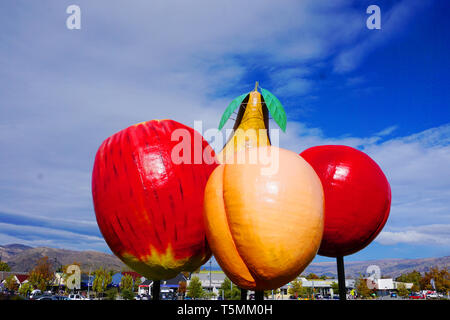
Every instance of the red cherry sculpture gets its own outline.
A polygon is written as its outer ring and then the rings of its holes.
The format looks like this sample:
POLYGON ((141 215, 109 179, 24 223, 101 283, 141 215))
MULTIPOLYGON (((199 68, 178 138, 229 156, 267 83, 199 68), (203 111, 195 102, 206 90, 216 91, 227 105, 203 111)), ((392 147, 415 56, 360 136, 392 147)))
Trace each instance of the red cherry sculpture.
POLYGON ((378 165, 366 154, 349 146, 331 145, 311 147, 300 154, 315 170, 321 180, 324 191, 325 201, 325 221, 323 238, 318 253, 319 255, 331 257, 341 257, 355 253, 365 247, 377 236, 384 226, 388 218, 391 201, 391 191, 390 186, 384 174, 378 165))
POLYGON ((187 126, 171 120, 154 120, 131 126, 113 135, 104 141, 97 153, 93 170, 92 187, 94 206, 99 227, 108 245, 117 256, 134 270, 151 279, 158 280, 174 278, 180 271, 193 271, 206 262, 211 255, 206 239, 202 212, 204 191, 209 176, 217 165, 214 161, 214 153, 209 145, 198 132, 187 126), (182 128, 189 141, 188 148, 182 151, 179 147, 175 149, 190 161, 173 161, 171 156, 175 146, 179 145, 180 141, 171 139, 172 131, 182 128), (201 152, 200 161, 198 161, 198 152, 201 152), (194 141, 198 141, 198 147, 194 141))

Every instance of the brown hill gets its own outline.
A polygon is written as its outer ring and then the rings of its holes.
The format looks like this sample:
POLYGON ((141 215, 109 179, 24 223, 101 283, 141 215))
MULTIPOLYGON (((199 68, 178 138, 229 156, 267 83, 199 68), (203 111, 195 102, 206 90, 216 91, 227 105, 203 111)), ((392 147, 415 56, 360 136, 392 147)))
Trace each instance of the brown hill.
POLYGON ((45 256, 49 256, 49 261, 54 269, 58 268, 62 265, 67 265, 76 262, 80 263, 82 271, 94 270, 100 267, 106 268, 107 269, 120 271, 125 269, 130 270, 118 258, 110 254, 94 251, 80 251, 61 249, 42 247, 33 248, 24 246, 21 248, 16 245, 13 249, 10 244, 5 246, 0 246, 0 255, 3 261, 7 262, 12 271, 23 272, 28 272, 34 267, 39 259, 45 256))
MULTIPOLYGON (((116 257, 110 254, 94 251, 80 251, 42 247, 34 248, 22 245, 14 244, 8 245, 0 246, 0 255, 1 259, 9 264, 12 271, 21 272, 28 272, 35 266, 38 259, 42 257, 47 256, 55 269, 62 265, 66 265, 75 262, 80 262, 83 271, 95 270, 100 267, 112 270, 129 270, 129 268, 116 257)), ((409 259, 386 259, 363 261, 345 261, 345 268, 346 276, 354 278, 366 274, 366 270, 369 265, 379 265, 383 276, 397 277, 401 274, 415 270, 423 273, 427 271, 432 267, 446 268, 450 268, 450 255, 445 257, 435 258, 409 259)), ((337 277, 336 262, 319 262, 310 264, 303 273, 305 275, 309 273, 337 277)))

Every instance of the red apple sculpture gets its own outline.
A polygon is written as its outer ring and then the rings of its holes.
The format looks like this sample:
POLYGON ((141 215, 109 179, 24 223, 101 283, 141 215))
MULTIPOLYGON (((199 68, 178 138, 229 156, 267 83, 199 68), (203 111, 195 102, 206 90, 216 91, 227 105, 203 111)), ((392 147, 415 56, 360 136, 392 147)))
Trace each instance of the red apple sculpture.
POLYGON ((300 154, 315 170, 321 180, 324 191, 325 203, 325 217, 323 238, 317 254, 330 257, 341 257, 355 253, 365 247, 377 236, 384 226, 388 218, 391 201, 391 191, 390 186, 384 174, 378 165, 366 154, 349 146, 331 145, 311 147, 300 154))
POLYGON ((199 133, 180 123, 170 120, 153 120, 132 126, 113 135, 104 141, 96 155, 92 179, 92 191, 97 221, 100 229, 107 243, 115 255, 134 270, 153 280, 171 279, 182 271, 193 271, 206 262, 211 255, 206 239, 202 212, 204 191, 209 176, 216 166, 212 149, 199 133), (172 140, 172 133, 177 129, 181 129, 179 137, 187 134, 188 149, 175 148, 180 142, 176 139, 172 140), (172 161, 173 150, 178 150, 185 161, 172 161), (201 160, 193 159, 196 152, 201 152, 201 160), (199 149, 195 142, 199 140, 199 149))

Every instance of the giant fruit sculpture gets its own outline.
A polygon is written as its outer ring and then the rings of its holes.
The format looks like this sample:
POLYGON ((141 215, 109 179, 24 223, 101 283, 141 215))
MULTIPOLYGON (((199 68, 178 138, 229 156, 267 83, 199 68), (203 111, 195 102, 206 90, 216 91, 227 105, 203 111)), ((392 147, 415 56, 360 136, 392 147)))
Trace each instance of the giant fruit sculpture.
POLYGON ((96 155, 92 179, 92 188, 95 212, 99 227, 107 243, 113 252, 132 269, 153 280, 169 279, 174 277, 181 271, 193 271, 207 261, 211 254, 207 244, 202 214, 204 189, 209 176, 215 167, 214 161, 202 161, 198 164, 194 164, 195 143, 189 144, 190 160, 179 163, 171 160, 172 151, 179 142, 171 140, 173 130, 180 129, 189 135, 191 141, 199 140, 202 153, 214 157, 213 152, 202 152, 211 146, 198 133, 188 127, 172 120, 154 120, 132 126, 113 135, 104 141, 96 155))
POLYGON ((323 239, 318 254, 333 257, 342 257, 356 252, 367 246, 380 232, 388 219, 391 201, 391 191, 389 183, 381 169, 368 155, 351 147, 338 145, 325 145, 310 148, 302 152, 301 156, 312 165, 321 180, 325 195, 325 223, 323 239))
POLYGON ((263 89, 261 94, 255 90, 234 100, 224 113, 219 129, 235 109, 240 107, 235 126, 236 132, 219 156, 223 163, 215 169, 208 181, 205 192, 204 214, 208 241, 216 260, 230 279, 241 288, 255 290, 266 290, 278 288, 298 276, 315 256, 321 241, 323 229, 323 211, 324 197, 320 180, 314 170, 304 159, 293 152, 271 146, 267 131, 268 110, 283 130, 286 124, 285 114, 278 100, 269 92, 263 89), (248 153, 267 154, 270 161, 264 163, 259 159, 254 162, 249 161, 248 153), (240 163, 236 160, 243 152, 247 161, 240 163), (264 171, 268 166, 277 169, 264 171))

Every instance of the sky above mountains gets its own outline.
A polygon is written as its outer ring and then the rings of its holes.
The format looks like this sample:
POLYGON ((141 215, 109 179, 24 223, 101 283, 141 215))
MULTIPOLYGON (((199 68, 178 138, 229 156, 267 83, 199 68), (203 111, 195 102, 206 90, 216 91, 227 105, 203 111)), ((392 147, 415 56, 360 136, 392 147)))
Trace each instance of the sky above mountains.
MULTIPOLYGON (((444 0, 426 1, 247 1, 135 1, 126 4, 122 1, 76 1, 81 9, 81 30, 68 30, 66 9, 73 1, 6 1, 0 2, 0 218, 0 244, 13 243, 74 249, 91 249, 110 252, 96 225, 90 189, 91 172, 96 150, 105 138, 130 125, 147 120, 171 118, 190 126, 202 119, 204 129, 217 127, 222 113, 232 99, 253 89, 255 81, 276 94, 285 107, 288 118, 287 131, 280 134, 280 145, 299 153, 308 147, 325 144, 342 144, 352 146, 369 154, 382 168, 391 184, 393 201, 390 217, 383 231, 370 246, 346 259, 413 258, 448 255, 450 240, 450 80, 450 39, 449 2, 444 0), (368 30, 366 7, 375 3, 381 7, 381 30, 368 30)), ((318 256, 315 261, 330 261, 318 256)))

